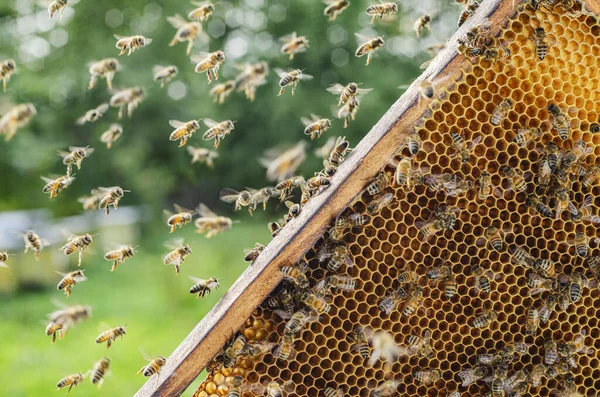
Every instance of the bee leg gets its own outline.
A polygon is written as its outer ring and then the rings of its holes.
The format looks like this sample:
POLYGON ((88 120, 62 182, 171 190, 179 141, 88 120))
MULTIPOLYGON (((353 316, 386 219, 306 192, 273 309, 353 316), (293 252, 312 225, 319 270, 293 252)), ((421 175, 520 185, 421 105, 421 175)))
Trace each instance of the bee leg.
POLYGON ((39 251, 35 251, 34 256, 35 260, 38 261, 39 261, 39 255, 40 255, 39 251))
POLYGON ((172 233, 176 230, 176 226, 175 225, 171 225, 170 233, 172 233))
POLYGON ((193 40, 189 40, 188 43, 188 45, 186 51, 186 55, 188 55, 189 56, 191 52, 194 42, 193 40))
POLYGON ((177 276, 180 272, 180 267, 179 265, 175 265, 176 273, 177 276))
POLYGON ((219 67, 217 66, 214 69, 214 73, 215 79, 216 81, 219 77, 218 71, 219 67))
POLYGON ((110 271, 112 272, 115 271, 119 263, 119 260, 115 260, 112 266, 110 271))
POLYGON ((6 92, 7 86, 7 81, 4 77, 3 79, 3 91, 6 92))
POLYGON ((367 67, 370 64, 372 56, 372 51, 369 51, 367 56, 366 65, 367 67))
POLYGON ((284 93, 285 89, 285 88, 286 87, 282 86, 279 92, 278 96, 280 96, 284 93))
POLYGON ((28 252, 29 248, 29 246, 25 246, 24 253, 26 254, 28 252))
POLYGON ((292 51, 290 54, 289 60, 293 60, 294 58, 294 54, 292 51))
POLYGON ((377 19, 377 16, 373 16, 371 22, 371 24, 375 23, 377 19))
POLYGON ((107 349, 111 347, 112 343, 112 339, 110 338, 108 338, 107 341, 107 349))

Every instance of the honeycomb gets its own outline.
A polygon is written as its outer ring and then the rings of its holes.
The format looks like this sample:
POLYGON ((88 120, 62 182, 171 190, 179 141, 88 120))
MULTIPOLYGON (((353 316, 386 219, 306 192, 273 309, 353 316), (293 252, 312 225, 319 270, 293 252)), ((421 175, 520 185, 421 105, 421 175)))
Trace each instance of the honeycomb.
MULTIPOLYGON (((599 288, 584 288, 581 299, 564 310, 556 309, 547 323, 541 324, 535 335, 526 334, 525 326, 528 307, 541 307, 547 294, 530 296, 526 280, 531 269, 512 263, 510 247, 523 246, 534 258, 549 259, 558 273, 588 272, 588 265, 569 242, 578 230, 596 238, 596 228, 590 222, 572 222, 565 211, 559 219, 542 217, 526 204, 527 195, 535 191, 540 159, 544 158, 539 149, 551 141, 566 151, 574 141, 582 140, 594 149, 584 160, 594 166, 600 153, 600 135, 593 132, 600 113, 600 27, 597 17, 583 13, 568 13, 560 6, 517 11, 499 31, 499 40, 507 42, 511 52, 510 60, 494 62, 481 58, 472 63, 465 61, 459 77, 446 87, 440 99, 432 102, 417 129, 425 147, 412 158, 416 167, 427 167, 431 174, 453 173, 476 182, 484 170, 490 173, 493 185, 502 192, 480 201, 474 188, 454 198, 419 185, 410 190, 389 185, 383 192, 394 194, 394 201, 371 217, 367 224, 347 230, 343 237, 355 265, 343 265, 336 273, 354 278, 357 289, 335 293, 330 312, 307 324, 294 340, 295 355, 285 362, 268 353, 251 363, 241 357, 246 385, 291 381, 294 389, 289 395, 320 396, 326 387, 341 388, 346 396, 370 396, 374 388, 391 378, 380 359, 372 366, 354 350, 348 337, 357 325, 391 333, 396 343, 406 345, 408 336, 430 331, 433 357, 403 356, 390 367, 393 379, 401 380, 396 391, 403 396, 444 396, 458 390, 464 396, 485 395, 490 388, 482 381, 463 388, 457 372, 476 366, 478 354, 497 352, 515 341, 530 344, 528 351, 510 363, 511 373, 544 362, 544 340, 573 341, 583 330, 587 331, 586 344, 594 348, 593 353, 576 355, 577 367, 572 369, 577 391, 586 397, 600 394, 600 308, 594 305, 600 294, 599 288), (445 296, 443 283, 424 283, 422 310, 403 317, 401 304, 387 316, 377 307, 384 297, 399 286, 398 275, 406 270, 415 270, 423 279, 430 268, 449 264, 459 287, 451 300, 445 296), (415 222, 429 219, 439 204, 460 207, 453 230, 445 230, 423 243, 415 222), (569 140, 562 140, 550 125, 547 107, 552 103, 569 110, 572 126, 569 140), (469 161, 462 164, 460 156, 453 156, 452 131, 461 132, 467 142, 480 135, 483 140, 473 148, 469 161), (530 174, 525 192, 508 191, 509 182, 500 172, 506 165, 530 174), (470 267, 476 263, 495 274, 489 295, 476 290, 470 267), (513 141, 519 128, 542 128, 543 136, 523 148, 513 141), (545 28, 549 49, 545 60, 538 60, 532 38, 536 27, 545 28), (491 225, 504 231, 505 249, 498 251, 481 240, 491 225), (508 97, 514 104, 501 125, 493 126, 489 120, 497 106, 508 97), (499 314, 488 328, 470 327, 478 312, 489 307, 499 314), (441 371, 441 378, 428 386, 414 380, 414 372, 428 369, 441 371)), ((274 324, 265 340, 279 344, 286 321, 273 313, 269 298, 258 308, 240 332, 247 332, 249 324, 260 320, 274 324)), ((327 276, 327 263, 320 263, 317 254, 325 240, 321 239, 305 254, 311 288, 327 276)), ((590 193, 594 198, 594 208, 600 207, 600 185, 585 186, 578 180, 574 182, 570 198, 578 207, 590 193)), ((547 396, 561 385, 556 379, 543 378, 540 387, 529 389, 532 395, 547 396)), ((373 197, 364 192, 345 213, 364 213, 373 197)), ((227 393, 204 382, 194 396, 223 396, 227 393)), ((598 246, 592 243, 589 255, 599 255, 598 246)), ((209 375, 209 382, 221 371, 229 369, 217 369, 209 375)), ((384 171, 391 176, 394 170, 388 165, 384 171)), ((408 155, 406 147, 400 154, 408 155)), ((281 284, 272 296, 280 292, 281 284)))

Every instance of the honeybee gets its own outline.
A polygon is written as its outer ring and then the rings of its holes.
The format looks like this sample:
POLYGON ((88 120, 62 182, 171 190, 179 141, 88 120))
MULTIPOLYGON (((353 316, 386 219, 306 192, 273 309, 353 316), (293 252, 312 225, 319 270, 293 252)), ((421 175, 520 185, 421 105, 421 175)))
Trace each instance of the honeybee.
POLYGON ((163 261, 164 265, 175 265, 176 274, 179 274, 181 265, 184 261, 186 257, 192 253, 191 244, 183 244, 183 239, 176 239, 168 242, 164 245, 173 250, 170 253, 166 255, 163 261))
POLYGON ((285 204, 288 209, 288 212, 285 217, 285 221, 287 222, 293 218, 297 217, 299 214, 301 210, 301 208, 300 204, 294 203, 293 202, 288 200, 289 201, 285 201, 285 204))
POLYGON ((123 133, 123 129, 121 125, 117 124, 112 124, 109 129, 102 133, 101 138, 100 137, 101 142, 106 143, 108 150, 112 147, 113 143, 117 141, 121 137, 123 133))
POLYGON ((384 190, 389 184, 392 178, 384 171, 380 171, 370 183, 366 186, 365 190, 369 195, 373 196, 378 194, 384 190))
POLYGON ((304 52, 309 48, 309 40, 304 36, 297 36, 296 32, 292 32, 291 34, 283 36, 279 40, 284 43, 279 51, 283 54, 289 54, 289 60, 293 60, 295 55, 296 54, 304 52))
POLYGON ((367 54, 367 59, 366 63, 367 67, 370 63, 374 52, 385 44, 383 37, 379 36, 371 39, 364 37, 356 33, 357 36, 362 42, 357 49, 355 53, 355 57, 361 57, 367 54))
POLYGON ((187 146, 187 151, 192 157, 191 163, 193 164, 197 162, 201 163, 205 163, 210 168, 214 168, 214 161, 218 156, 218 152, 204 148, 199 147, 187 146))
POLYGON ((416 371, 413 375, 416 381, 417 381, 424 385, 429 386, 433 384, 442 377, 441 371, 437 370, 422 370, 420 371, 416 371))
MULTIPOLYGON (((275 71, 278 75, 280 79, 279 83, 280 89, 278 96, 282 95, 284 92, 286 87, 290 86, 291 88, 292 95, 294 95, 297 84, 302 80, 312 80, 313 76, 303 73, 303 71, 299 69, 295 69, 288 72, 281 70, 283 69, 276 68, 275 71)), ((313 116, 313 118, 316 117, 316 121, 321 118, 317 116, 313 116)), ((309 124, 313 122, 311 121, 309 124)))
POLYGON ((337 16, 341 14, 346 8, 350 6, 350 1, 346 0, 324 0, 323 2, 328 5, 324 10, 323 15, 330 18, 327 20, 331 21, 335 20, 337 16))
POLYGON ((172 141, 180 141, 178 147, 182 147, 186 144, 188 139, 200 128, 199 121, 203 119, 193 120, 187 122, 183 122, 178 120, 170 120, 169 123, 175 129, 170 135, 169 139, 172 141))
POLYGON ((600 242, 600 238, 591 238, 586 236, 585 232, 577 231, 574 238, 568 240, 568 243, 575 246, 575 251, 577 255, 584 258, 588 256, 589 252, 589 246, 591 241, 597 244, 600 242))
POLYGON ((494 195, 499 196, 499 189, 493 186, 492 178, 488 171, 482 171, 480 176, 477 181, 478 183, 477 195, 478 199, 484 201, 493 194, 494 195))
POLYGON ((229 80, 225 82, 216 85, 210 90, 209 95, 213 97, 213 102, 218 102, 219 104, 223 104, 225 100, 235 89, 235 80, 229 80))
POLYGON ((366 14, 372 16, 371 24, 375 23, 378 19, 382 19, 387 16, 393 15, 398 13, 398 4, 394 2, 390 2, 386 3, 381 2, 377 4, 369 5, 366 9, 366 14))
POLYGON ((191 222, 195 212, 182 207, 175 203, 174 206, 176 213, 174 213, 168 210, 163 211, 167 219, 167 225, 170 226, 170 233, 173 233, 177 227, 182 227, 187 224, 191 222))
POLYGON ((217 122, 213 120, 205 118, 203 120, 204 124, 210 128, 204 133, 203 138, 205 140, 209 140, 214 139, 214 147, 216 150, 219 146, 222 139, 223 140, 225 136, 229 135, 234 128, 234 121, 226 120, 221 122, 217 122))
POLYGON ((330 272, 336 272, 344 263, 348 267, 355 265, 346 246, 344 245, 338 245, 333 249, 333 253, 327 264, 327 270, 330 272))
POLYGON ((276 348, 274 352, 274 356, 279 359, 285 361, 292 358, 294 354, 294 338, 293 334, 284 333, 280 345, 276 348))
MULTIPOLYGON (((235 203, 234 210, 237 211, 244 207, 249 207, 251 204, 251 200, 252 196, 248 190, 243 190, 239 192, 229 188, 221 189, 220 196, 221 200, 227 203, 235 203)), ((252 208, 249 208, 250 213, 252 208)))
POLYGON ((225 350, 223 356, 223 363, 225 368, 229 368, 234 365, 238 357, 246 350, 247 344, 246 338, 240 334, 230 344, 225 350))
POLYGON ((571 214, 571 219, 576 222, 587 221, 597 224, 600 223, 600 217, 594 215, 592 207, 593 203, 593 196, 589 195, 585 197, 584 201, 577 210, 577 214, 571 214))
POLYGON ((422 141, 418 130, 414 129, 413 131, 409 133, 405 139, 404 143, 408 147, 409 151, 413 156, 417 155, 417 154, 421 148, 422 144, 422 141))
POLYGON ((540 128, 529 128, 525 129, 517 129, 517 133, 513 139, 513 142, 517 143, 519 146, 524 147, 528 146, 531 142, 536 141, 542 136, 542 132, 540 128))
POLYGON ((466 387, 489 375, 489 368, 482 366, 478 366, 469 369, 460 371, 458 374, 462 381, 461 386, 466 387))
POLYGON ((558 357, 557 342, 551 337, 545 339, 544 346, 545 350, 544 357, 544 361, 546 365, 551 365, 555 363, 557 361, 558 357))
POLYGON ((57 335, 62 339, 63 335, 63 325, 58 323, 52 322, 50 322, 46 328, 45 330, 46 336, 52 336, 52 343, 55 343, 57 335))
POLYGON ((463 163, 469 162, 471 150, 483 139, 481 135, 475 138, 468 144, 465 141, 464 137, 460 134, 454 131, 451 131, 451 135, 453 144, 456 150, 453 156, 459 156, 463 163))
POLYGON ((495 279, 494 274, 490 270, 484 271, 480 264, 476 263, 476 264, 471 265, 471 271, 475 278, 475 291, 483 291, 485 294, 489 294, 491 291, 490 281, 495 279))
POLYGON ((108 251, 104 256, 104 259, 108 261, 114 261, 110 271, 115 271, 118 265, 119 264, 124 262, 128 258, 134 256, 136 247, 128 246, 124 245, 117 249, 108 251))
POLYGON ((387 207, 393 202, 394 198, 393 193, 385 193, 372 198, 371 202, 368 203, 367 208, 367 212, 371 215, 375 215, 380 212, 383 208, 387 207))
POLYGON ((225 55, 223 51, 219 50, 211 53, 207 53, 203 52, 198 55, 193 55, 191 58, 191 62, 196 63, 195 70, 196 73, 202 73, 206 72, 209 85, 213 80, 218 80, 218 71, 221 65, 225 59, 225 55))
POLYGON ((256 90, 259 86, 266 84, 266 77, 270 71, 267 63, 263 61, 253 64, 248 64, 243 68, 241 73, 237 76, 234 82, 235 88, 238 92, 243 91, 248 99, 252 102, 255 100, 256 90))
POLYGON ((69 297, 71 293, 72 287, 78 283, 85 281, 87 279, 84 274, 84 270, 78 268, 78 270, 70 272, 66 274, 65 273, 55 272, 63 277, 57 285, 57 290, 64 290, 64 293, 69 297))
POLYGON ((499 126, 507 116, 514 104, 511 99, 505 98, 495 109, 492 114, 490 121, 492 126, 499 126))
POLYGON ((427 29, 431 32, 431 28, 430 26, 432 18, 432 16, 427 14, 424 14, 419 17, 414 23, 413 28, 414 29, 417 36, 418 37, 422 36, 421 35, 421 31, 426 28, 427 29))
POLYGON ((478 8, 480 3, 476 0, 468 0, 464 2, 464 9, 462 10, 457 23, 458 27, 461 27, 471 15, 473 15, 478 8))
POLYGON ((483 57, 488 61, 492 61, 492 63, 496 63, 498 61, 508 61, 511 55, 511 51, 506 42, 500 41, 499 44, 493 47, 487 47, 483 52, 483 57))
POLYGON ((99 389, 103 385, 105 375, 108 373, 111 361, 110 359, 105 357, 96 362, 94 366, 90 372, 90 380, 93 384, 97 384, 99 389))
MULTIPOLYGON (((61 379, 57 384, 57 390, 59 390, 66 387, 69 387, 67 393, 68 394, 71 390, 73 387, 77 386, 81 383, 82 383, 84 379, 84 375, 80 373, 70 375, 66 377, 61 379)), ((65 7, 66 5, 66 0, 55 0, 58 1, 64 1, 65 7)))
POLYGON ((379 304, 379 309, 389 315, 398 305, 401 302, 406 299, 408 294, 404 288, 398 288, 386 296, 379 304))
POLYGON ((368 359, 370 355, 369 343, 365 329, 361 326, 356 326, 353 331, 349 336, 352 343, 350 347, 355 352, 360 354, 363 359, 368 359))
POLYGON ((373 397, 394 397, 397 393, 397 389, 401 382, 394 380, 389 380, 384 382, 372 391, 373 397))
POLYGON ((407 352, 411 355, 418 355, 422 357, 428 358, 432 357, 434 353, 433 349, 431 345, 431 334, 429 330, 425 330, 422 337, 415 335, 409 335, 407 340, 409 347, 407 352))
POLYGON ((526 205, 531 208, 534 208, 538 213, 544 217, 548 218, 552 218, 552 210, 541 201, 538 196, 534 194, 530 194, 526 200, 526 205))
POLYGON ((91 123, 95 122, 101 118, 109 109, 109 105, 106 103, 104 103, 93 109, 89 110, 81 117, 77 119, 76 124, 79 125, 83 125, 87 122, 91 123))
POLYGON ((423 293, 423 289, 420 285, 415 285, 412 290, 408 296, 403 308, 402 313, 403 316, 409 316, 413 314, 418 309, 419 309, 424 300, 423 293))
POLYGON ((117 71, 119 71, 121 68, 119 61, 115 58, 108 58, 98 61, 93 61, 89 63, 88 62, 89 72, 91 76, 90 81, 88 85, 88 91, 95 87, 98 77, 106 79, 107 85, 110 91, 112 88, 112 82, 117 71))
MULTIPOLYGON (((335 389, 331 387, 327 386, 329 387, 325 387, 323 394, 324 394, 324 397, 345 397, 344 392, 342 388, 339 388, 335 389)), ((344 1, 348 2, 346 0, 342 0, 340 1, 344 1)))
POLYGON ((460 209, 456 207, 450 207, 443 210, 436 211, 435 215, 427 221, 416 221, 415 225, 419 230, 419 236, 421 240, 426 241, 439 232, 445 230, 452 230, 456 219, 456 213, 460 211, 460 209))
POLYGON ((116 48, 121 50, 120 51, 119 55, 123 55, 128 50, 128 56, 133 52, 138 49, 146 46, 151 44, 152 40, 141 35, 137 35, 126 37, 120 36, 115 34, 114 37, 117 39, 116 48))
POLYGON ((197 20, 201 22, 206 20, 213 14, 215 10, 215 6, 212 2, 206 1, 200 2, 192 1, 191 3, 197 7, 197 8, 189 12, 187 16, 189 20, 197 20))
POLYGON ((8 110, 0 119, 0 134, 4 134, 6 143, 11 140, 19 129, 27 125, 37 113, 35 106, 31 103, 27 103, 23 104, 17 105, 8 110))
POLYGON ((391 333, 383 330, 379 330, 375 331, 369 328, 365 328, 365 332, 372 347, 371 355, 367 363, 367 366, 371 367, 380 359, 385 362, 384 366, 388 368, 395 362, 397 361, 399 357, 408 354, 408 349, 404 346, 396 344, 394 337, 391 333))
POLYGON ((290 314, 288 312, 280 310, 275 310, 274 312, 283 319, 289 320, 286 324, 284 328, 284 335, 294 335, 301 331, 306 325, 310 322, 318 321, 319 317, 318 315, 313 315, 306 310, 302 309, 290 314))
POLYGON ((448 197, 456 197, 465 193, 473 187, 473 183, 469 180, 460 178, 458 175, 446 174, 429 174, 424 177, 424 180, 428 185, 429 190, 434 191, 443 191, 448 197))
POLYGON ((109 214, 110 206, 113 206, 114 210, 118 209, 119 201, 123 197, 125 192, 130 192, 129 190, 125 190, 118 186, 112 187, 98 187, 98 191, 103 195, 98 205, 98 209, 105 209, 107 215, 109 214))
POLYGON ((350 82, 345 86, 338 83, 330 86, 327 91, 335 95, 339 95, 339 101, 337 106, 341 106, 349 102, 355 100, 359 96, 369 93, 373 89, 362 89, 358 87, 361 83, 350 82))
POLYGON ((590 187, 594 185, 600 176, 600 166, 593 166, 588 169, 585 172, 582 179, 582 185, 585 187, 590 187))
POLYGON ((543 364, 539 363, 539 364, 534 365, 529 375, 532 387, 538 387, 541 383, 541 379, 546 373, 546 368, 543 364))
POLYGON ((541 61, 545 59, 548 49, 548 45, 545 41, 546 33, 544 27, 538 27, 534 29, 532 39, 535 47, 535 51, 539 60, 541 61))
POLYGON ((210 294, 213 289, 218 289, 220 284, 218 279, 216 278, 202 279, 190 276, 188 277, 195 283, 189 290, 190 294, 196 294, 198 298, 202 298, 205 296, 210 294))
POLYGON ((334 228, 335 228, 341 231, 348 229, 349 228, 363 226, 370 221, 370 216, 363 213, 351 213, 347 215, 340 215, 335 221, 334 228))
POLYGON ((153 72, 153 77, 154 81, 160 81, 161 88, 164 88, 179 72, 177 67, 173 65, 169 66, 155 65, 152 70, 153 72))
POLYGON ((305 273, 305 269, 301 266, 284 266, 279 269, 284 279, 292 282, 299 287, 303 289, 307 288, 309 286, 309 282, 307 277, 305 273))
POLYGON ((575 354, 593 354, 595 350, 591 347, 585 346, 585 339, 587 332, 584 328, 575 338, 572 342, 568 343, 562 343, 557 345, 557 353, 563 358, 570 364, 572 368, 576 368, 577 364, 575 358, 574 359, 575 354))
POLYGON ((331 126, 331 120, 323 118, 315 114, 311 114, 311 120, 305 117, 301 117, 301 121, 304 125, 306 127, 304 131, 304 135, 310 135, 311 139, 312 140, 320 138, 322 134, 328 130, 331 126))
POLYGON ((301 297, 301 301, 309 308, 319 314, 323 313, 327 313, 331 310, 330 301, 331 303, 331 298, 327 296, 323 296, 319 294, 313 293, 307 291, 303 293, 301 297))
POLYGON ((533 268, 535 263, 536 259, 523 248, 521 247, 514 247, 512 250, 512 262, 522 266, 533 268))
MULTIPOLYGON (((120 119, 122 118, 126 108, 128 117, 132 116, 133 112, 145 98, 144 90, 140 87, 134 87, 132 88, 125 89, 115 92, 111 97, 109 102, 110 106, 119 108, 118 117, 120 119)), ((100 139, 105 142, 102 138, 100 139)))
POLYGON ((526 190, 527 188, 526 175, 529 174, 524 174, 521 170, 507 166, 502 169, 502 174, 508 179, 510 183, 510 187, 507 189, 508 191, 513 190, 518 193, 526 190))
POLYGON ((329 275, 316 286, 317 290, 320 283, 321 283, 331 289, 331 288, 346 291, 350 291, 354 290, 356 285, 356 281, 350 277, 344 276, 333 275, 329 275))
POLYGON ((359 97, 355 97, 354 100, 348 101, 337 110, 332 106, 333 115, 339 119, 344 119, 344 128, 348 128, 350 119, 355 120, 357 111, 358 113, 360 102, 359 97))
POLYGON ((504 236, 504 231, 499 229, 494 226, 490 226, 485 230, 484 235, 490 244, 493 249, 497 251, 503 251, 505 247, 504 236))
POLYGON ((111 347, 112 343, 119 337, 123 338, 126 334, 126 329, 127 325, 123 326, 119 326, 100 333, 96 339, 96 343, 99 344, 106 342, 107 344, 107 349, 111 347))
MULTIPOLYGON (((193 46, 196 39, 201 35, 205 41, 209 41, 207 35, 203 33, 201 23, 197 21, 186 21, 181 15, 177 14, 174 16, 167 17, 167 21, 177 30, 172 40, 169 44, 170 47, 174 46, 178 43, 187 41, 188 45, 186 51, 186 55, 190 55, 193 46)), ((198 18, 188 18, 192 20, 198 18)))
POLYGON ((257 259, 260 254, 266 247, 265 245, 258 243, 257 242, 253 248, 248 248, 244 249, 244 261, 253 263, 257 259))
POLYGON ((483 312, 472 321, 471 327, 476 328, 486 328, 490 326, 493 322, 497 321, 498 313, 490 308, 485 308, 483 312))
POLYGON ((562 188, 556 191, 556 196, 555 219, 559 219, 563 211, 568 210, 572 215, 576 215, 578 213, 577 209, 574 204, 570 201, 569 194, 569 190, 562 188))
POLYGON ((7 84, 10 80, 13 74, 15 73, 16 65, 15 61, 11 59, 8 59, 0 62, 0 79, 2 80, 4 93, 6 92, 7 84))
MULTIPOLYGON (((301 141, 294 146, 286 149, 278 148, 267 150, 264 155, 259 161, 261 165, 267 169, 267 179, 270 181, 277 181, 281 182, 288 178, 292 177, 299 166, 303 163, 306 158, 306 148, 308 143, 301 141)), ((301 185, 299 178, 294 185, 299 187, 301 185)), ((277 190, 281 190, 278 186, 277 190)))
POLYGON ((230 383, 227 397, 241 397, 242 395, 243 377, 239 375, 234 375, 230 383))
POLYGON ((72 254, 76 251, 79 250, 78 266, 81 266, 83 252, 87 247, 91 245, 93 241, 93 237, 98 235, 92 235, 88 233, 80 236, 74 235, 68 235, 68 242, 60 248, 64 253, 64 254, 68 256, 72 254))
POLYGON ((58 12, 60 15, 60 20, 62 20, 64 11, 68 3, 68 0, 52 0, 48 6, 49 19, 52 19, 54 15, 58 12))
POLYGON ((411 189, 413 185, 420 184, 420 182, 424 182, 424 178, 423 173, 428 169, 424 167, 419 168, 413 167, 411 158, 407 157, 402 157, 397 163, 393 178, 395 185, 400 186, 406 186, 407 189, 411 189))
POLYGON ((12 256, 5 251, 4 252, 0 252, 0 267, 8 268, 8 265, 5 263, 8 261, 8 257, 10 256, 12 256))
POLYGON ((231 229, 232 221, 229 217, 219 216, 210 210, 207 206, 202 203, 200 203, 197 210, 199 217, 195 220, 194 224, 197 229, 196 232, 201 234, 207 232, 206 238, 210 238, 215 235, 231 229))
POLYGON ((589 280, 585 275, 580 272, 574 272, 569 276, 563 275, 559 276, 559 281, 567 285, 569 292, 569 297, 572 303, 576 303, 581 300, 583 288, 594 287, 598 286, 596 280, 589 280))
MULTIPOLYGON (((547 109, 550 117, 550 123, 553 128, 557 130, 558 134, 561 139, 566 140, 570 135, 571 121, 567 115, 558 105, 554 104, 550 104, 547 109)), ((569 112, 573 111, 575 109, 569 109, 569 112)))
POLYGON ((60 308, 60 309, 48 314, 49 324, 46 330, 46 333, 49 337, 48 329, 52 328, 51 325, 60 326, 60 338, 67 332, 70 327, 75 325, 81 321, 87 319, 91 314, 91 307, 79 305, 72 306, 68 306, 55 302, 60 308))
POLYGON ((81 165, 83 160, 94 152, 95 149, 87 147, 69 147, 70 152, 58 151, 57 154, 63 158, 63 164, 67 166, 67 175, 71 175, 72 171, 72 166, 75 165, 77 166, 78 170, 81 169, 81 165))
POLYGON ((547 323, 550 317, 555 309, 557 302, 557 296, 554 294, 549 294, 542 306, 539 310, 540 319, 540 323, 543 324, 547 323))
POLYGON ((68 187, 73 182, 75 178, 69 175, 65 175, 63 176, 49 178, 42 176, 41 179, 47 184, 43 188, 43 193, 49 193, 51 198, 56 197, 60 192, 68 187))
POLYGON ((49 246, 50 242, 45 239, 41 239, 37 233, 33 231, 28 231, 24 233, 19 233, 22 237, 24 241, 25 245, 24 253, 27 253, 30 248, 34 252, 34 256, 35 260, 39 260, 39 255, 42 250, 44 246, 49 246))

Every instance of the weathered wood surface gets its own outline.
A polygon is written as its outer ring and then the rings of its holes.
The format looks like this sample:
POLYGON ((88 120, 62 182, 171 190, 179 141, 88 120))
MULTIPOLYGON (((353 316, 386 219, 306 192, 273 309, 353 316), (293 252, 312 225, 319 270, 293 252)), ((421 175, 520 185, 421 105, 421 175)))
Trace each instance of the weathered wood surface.
MULTIPOLYGON (((484 0, 474 17, 468 20, 448 42, 446 46, 431 63, 427 69, 406 91, 362 140, 339 168, 329 187, 311 200, 302 210, 300 215, 289 223, 261 254, 254 264, 246 270, 212 310, 198 324, 168 358, 158 383, 153 377, 136 393, 136 397, 180 396, 203 369, 209 360, 217 354, 226 342, 281 280, 279 269, 282 265, 295 264, 326 230, 332 219, 339 215, 361 192, 365 186, 400 148, 407 134, 412 131, 428 105, 428 101, 419 101, 419 85, 425 79, 449 75, 457 79, 466 61, 462 56, 457 56, 456 45, 457 38, 463 37, 468 29, 488 19, 495 26, 502 25, 508 16, 513 13, 513 0, 484 0)), ((370 67, 377 67, 376 63, 370 67)))

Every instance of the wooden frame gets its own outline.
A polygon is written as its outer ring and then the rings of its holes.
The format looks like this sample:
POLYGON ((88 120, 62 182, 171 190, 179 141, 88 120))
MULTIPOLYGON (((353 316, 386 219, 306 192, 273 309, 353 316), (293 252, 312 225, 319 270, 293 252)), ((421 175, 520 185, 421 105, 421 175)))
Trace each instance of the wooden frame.
MULTIPOLYGON (((329 187, 304 206, 300 215, 289 223, 271 242, 254 263, 246 270, 212 310, 199 323, 168 358, 158 382, 152 378, 136 393, 136 397, 180 396, 233 334, 282 279, 278 268, 284 265, 295 264, 320 237, 330 224, 362 191, 364 187, 400 148, 405 138, 425 112, 430 101, 419 101, 421 82, 428 78, 444 75, 458 77, 466 61, 456 50, 457 39, 463 37, 468 29, 487 20, 495 27, 503 24, 519 2, 510 0, 485 0, 474 15, 449 39, 446 46, 431 63, 427 70, 416 80, 370 131, 339 168, 329 187)), ((600 0, 587 0, 586 8, 597 15, 600 11, 600 0)))

